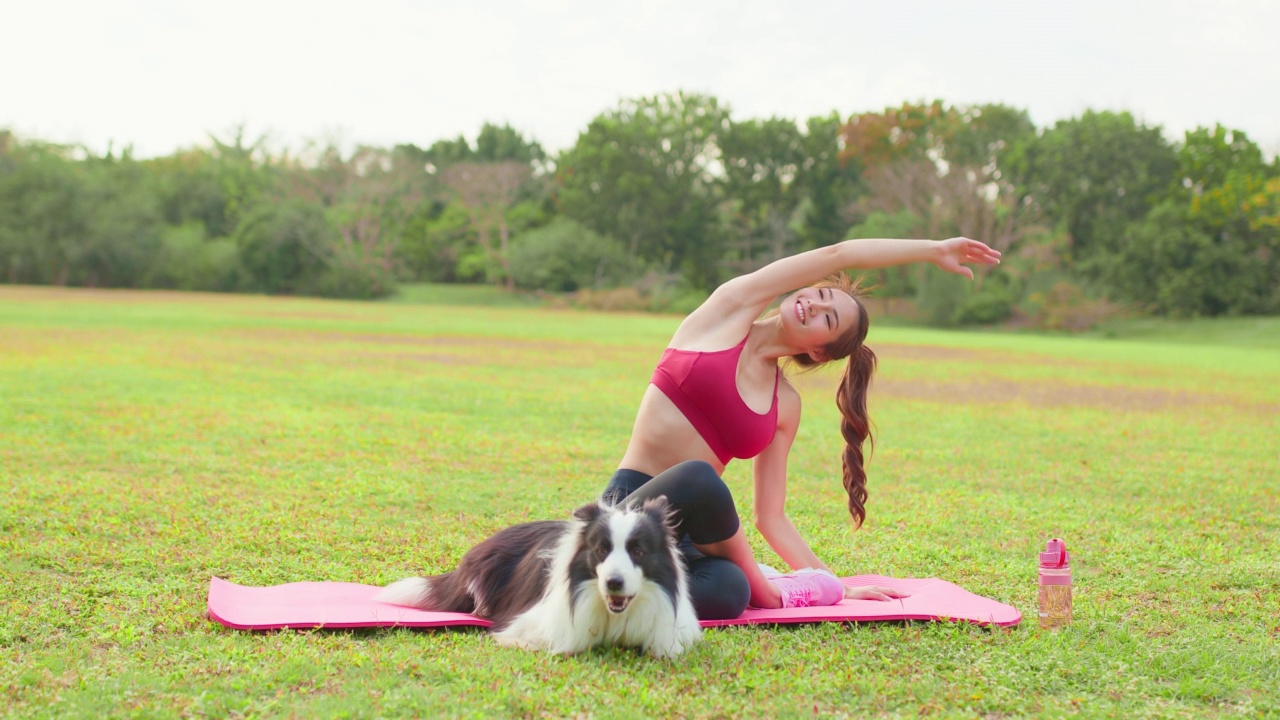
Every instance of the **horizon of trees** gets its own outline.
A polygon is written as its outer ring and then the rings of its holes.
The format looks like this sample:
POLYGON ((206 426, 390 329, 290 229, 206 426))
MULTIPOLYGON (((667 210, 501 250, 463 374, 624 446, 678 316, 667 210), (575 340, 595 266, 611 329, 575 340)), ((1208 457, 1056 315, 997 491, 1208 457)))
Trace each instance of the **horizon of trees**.
POLYGON ((938 326, 997 323, 1023 312, 1047 326, 1072 326, 1118 308, 1180 317, 1280 313, 1280 159, 1268 158, 1244 133, 1221 125, 1189 131, 1177 142, 1126 112, 1092 111, 1037 129, 1024 110, 999 104, 913 103, 850 116, 736 119, 715 96, 679 92, 622 101, 593 118, 573 146, 553 155, 515 128, 485 123, 473 142, 461 137, 420 145, 341 147, 332 140, 274 152, 242 129, 208 144, 149 159, 25 139, 0 129, 0 282, 102 287, 158 288, 362 298, 386 295, 400 282, 488 282, 514 289, 560 292, 633 288, 650 308, 671 308, 683 294, 702 295, 724 280, 786 255, 853 237, 976 237, 1005 252, 1005 263, 969 284, 920 266, 869 272, 881 295, 914 299, 927 319, 938 326))

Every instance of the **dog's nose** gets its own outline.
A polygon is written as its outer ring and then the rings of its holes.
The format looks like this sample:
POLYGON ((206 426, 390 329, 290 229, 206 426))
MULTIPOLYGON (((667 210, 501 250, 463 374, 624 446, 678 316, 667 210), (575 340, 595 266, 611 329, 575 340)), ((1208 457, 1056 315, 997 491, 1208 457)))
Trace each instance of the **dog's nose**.
POLYGON ((622 590, 624 583, 621 577, 611 577, 606 580, 606 587, 609 592, 618 592, 622 590))

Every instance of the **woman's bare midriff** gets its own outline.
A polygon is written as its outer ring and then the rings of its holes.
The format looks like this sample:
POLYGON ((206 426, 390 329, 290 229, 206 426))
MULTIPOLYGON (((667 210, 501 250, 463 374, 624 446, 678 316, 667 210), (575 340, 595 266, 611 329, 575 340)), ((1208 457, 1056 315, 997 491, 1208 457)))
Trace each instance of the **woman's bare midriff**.
POLYGON ((643 472, 648 475, 656 475, 682 462, 693 460, 703 460, 712 465, 718 473, 723 473, 724 467, 709 446, 675 404, 653 385, 649 385, 642 399, 630 442, 618 467, 643 472))

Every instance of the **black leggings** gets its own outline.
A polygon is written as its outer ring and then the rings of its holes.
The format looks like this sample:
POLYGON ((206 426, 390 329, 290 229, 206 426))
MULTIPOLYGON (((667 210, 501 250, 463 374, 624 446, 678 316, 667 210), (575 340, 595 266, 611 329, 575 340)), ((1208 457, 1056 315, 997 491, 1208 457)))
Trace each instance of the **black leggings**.
POLYGON ((697 616, 704 620, 737 618, 747 607, 751 592, 745 574, 733 561, 705 555, 694 548, 694 543, 705 545, 726 540, 739 531, 740 523, 730 490, 709 463, 689 460, 652 477, 634 470, 618 469, 602 495, 602 501, 616 505, 624 499, 642 501, 664 495, 674 510, 680 549, 686 559, 690 596, 697 616))

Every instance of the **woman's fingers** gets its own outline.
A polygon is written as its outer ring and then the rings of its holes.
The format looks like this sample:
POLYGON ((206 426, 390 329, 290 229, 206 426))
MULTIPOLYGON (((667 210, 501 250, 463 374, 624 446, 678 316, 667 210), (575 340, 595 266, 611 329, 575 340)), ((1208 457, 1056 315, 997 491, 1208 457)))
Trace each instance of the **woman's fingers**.
POLYGON ((895 598, 896 599, 910 597, 910 593, 908 592, 889 587, 879 586, 875 586, 876 590, 885 594, 891 598, 895 598))
POLYGON ((988 262, 991 261, 998 261, 1001 256, 1000 252, 979 241, 974 240, 964 239, 964 243, 958 247, 963 253, 967 260, 988 262))
POLYGON ((957 237, 944 241, 945 252, 939 259, 937 263, 941 268, 949 272, 963 275, 969 279, 973 279, 973 271, 964 264, 991 265, 999 264, 1001 253, 991 248, 982 242, 962 237, 957 237))
POLYGON ((850 587, 846 588, 845 597, 848 599, 864 599, 882 601, 889 601, 895 599, 909 597, 909 593, 892 588, 883 586, 862 586, 860 587, 850 587))

